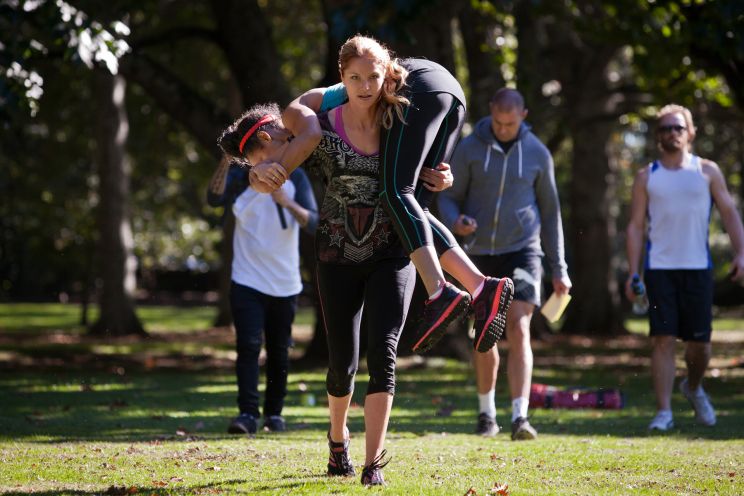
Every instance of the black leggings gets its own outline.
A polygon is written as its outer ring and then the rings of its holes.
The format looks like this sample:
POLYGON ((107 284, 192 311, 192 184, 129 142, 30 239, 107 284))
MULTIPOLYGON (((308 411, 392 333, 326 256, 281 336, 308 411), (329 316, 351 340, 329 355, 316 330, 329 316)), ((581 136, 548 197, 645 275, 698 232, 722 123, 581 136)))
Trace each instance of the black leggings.
POLYGON ((386 392, 392 395, 395 390, 395 369, 398 341, 406 319, 415 282, 415 273, 409 260, 397 258, 367 264, 351 265, 317 264, 317 279, 322 313, 326 330, 329 355, 329 367, 326 380, 328 393, 332 396, 343 397, 352 392, 359 361, 360 326, 364 321, 368 338, 367 365, 369 373, 369 381, 366 394, 386 392))
POLYGON ((423 246, 434 245, 439 255, 458 245, 449 230, 430 213, 428 209, 434 194, 420 184, 416 187, 421 167, 435 168, 440 162, 449 160, 459 137, 465 118, 465 109, 458 99, 448 93, 421 93, 412 95, 411 104, 405 110, 405 124, 396 118, 390 130, 384 130, 381 139, 381 151, 382 165, 380 169, 381 201, 391 218, 405 249, 410 253, 423 246))

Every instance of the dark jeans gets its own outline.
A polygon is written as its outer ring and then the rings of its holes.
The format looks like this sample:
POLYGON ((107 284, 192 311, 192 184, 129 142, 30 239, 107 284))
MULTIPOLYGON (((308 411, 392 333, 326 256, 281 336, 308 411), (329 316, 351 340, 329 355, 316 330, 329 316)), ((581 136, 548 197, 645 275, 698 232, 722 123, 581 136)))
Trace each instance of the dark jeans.
POLYGON ((288 351, 291 341, 291 327, 296 311, 296 296, 284 297, 275 297, 267 295, 249 287, 232 282, 230 296, 231 309, 236 332, 236 346, 237 352, 236 371, 238 386, 238 405, 241 413, 247 413, 256 417, 260 417, 259 406, 258 379, 259 373, 258 359, 264 336, 267 351, 266 372, 266 388, 263 412, 265 416, 281 415, 287 390, 288 364, 289 366, 288 351))

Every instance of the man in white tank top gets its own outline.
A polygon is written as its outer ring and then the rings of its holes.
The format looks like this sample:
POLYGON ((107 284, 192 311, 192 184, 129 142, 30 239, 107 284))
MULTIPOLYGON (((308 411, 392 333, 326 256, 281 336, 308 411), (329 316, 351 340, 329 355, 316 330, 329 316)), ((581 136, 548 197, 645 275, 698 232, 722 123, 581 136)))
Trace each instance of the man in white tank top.
POLYGON ((643 277, 649 302, 650 333, 652 344, 651 370, 656 399, 657 414, 648 426, 650 430, 666 431, 674 427, 671 409, 671 397, 674 386, 675 373, 676 339, 686 342, 685 357, 688 375, 679 383, 679 389, 692 405, 697 423, 709 426, 716 425, 716 415, 711 403, 701 384, 711 355, 712 292, 713 288, 710 256, 708 246, 708 227, 712 203, 717 207, 735 253, 731 269, 732 279, 744 279, 744 227, 720 169, 714 162, 694 155, 690 151, 695 132, 690 110, 677 105, 668 105, 659 110, 656 136, 660 158, 639 171, 633 183, 630 220, 627 229, 626 246, 630 274, 626 283, 626 295, 632 302, 636 297, 631 286, 633 278, 639 274, 644 237, 647 241, 643 277))

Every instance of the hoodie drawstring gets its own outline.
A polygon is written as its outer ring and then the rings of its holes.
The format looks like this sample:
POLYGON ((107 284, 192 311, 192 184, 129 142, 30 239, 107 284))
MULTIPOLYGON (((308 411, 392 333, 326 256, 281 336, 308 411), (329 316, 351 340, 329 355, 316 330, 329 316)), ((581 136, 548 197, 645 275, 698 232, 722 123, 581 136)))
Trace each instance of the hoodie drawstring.
POLYGON ((519 177, 521 180, 522 174, 522 156, 523 158, 522 151, 521 140, 517 140, 518 150, 518 167, 519 177))
POLYGON ((492 147, 490 146, 488 146, 485 160, 484 165, 484 173, 487 173, 489 165, 491 152, 492 147))

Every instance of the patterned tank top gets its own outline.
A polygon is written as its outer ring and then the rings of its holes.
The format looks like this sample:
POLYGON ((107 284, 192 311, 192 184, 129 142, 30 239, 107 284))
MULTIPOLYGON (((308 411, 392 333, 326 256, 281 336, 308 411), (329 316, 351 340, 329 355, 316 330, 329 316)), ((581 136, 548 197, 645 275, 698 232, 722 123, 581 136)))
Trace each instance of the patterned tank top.
MULTIPOLYGON (((379 187, 378 172, 380 164, 379 155, 364 155, 343 138, 345 134, 334 129, 326 112, 318 115, 322 131, 322 140, 304 167, 309 172, 322 175, 326 188, 315 238, 317 260, 322 263, 347 264, 369 263, 384 259, 406 257, 404 251, 390 219, 379 201, 379 187)), ((337 117, 336 125, 340 124, 337 117)))

